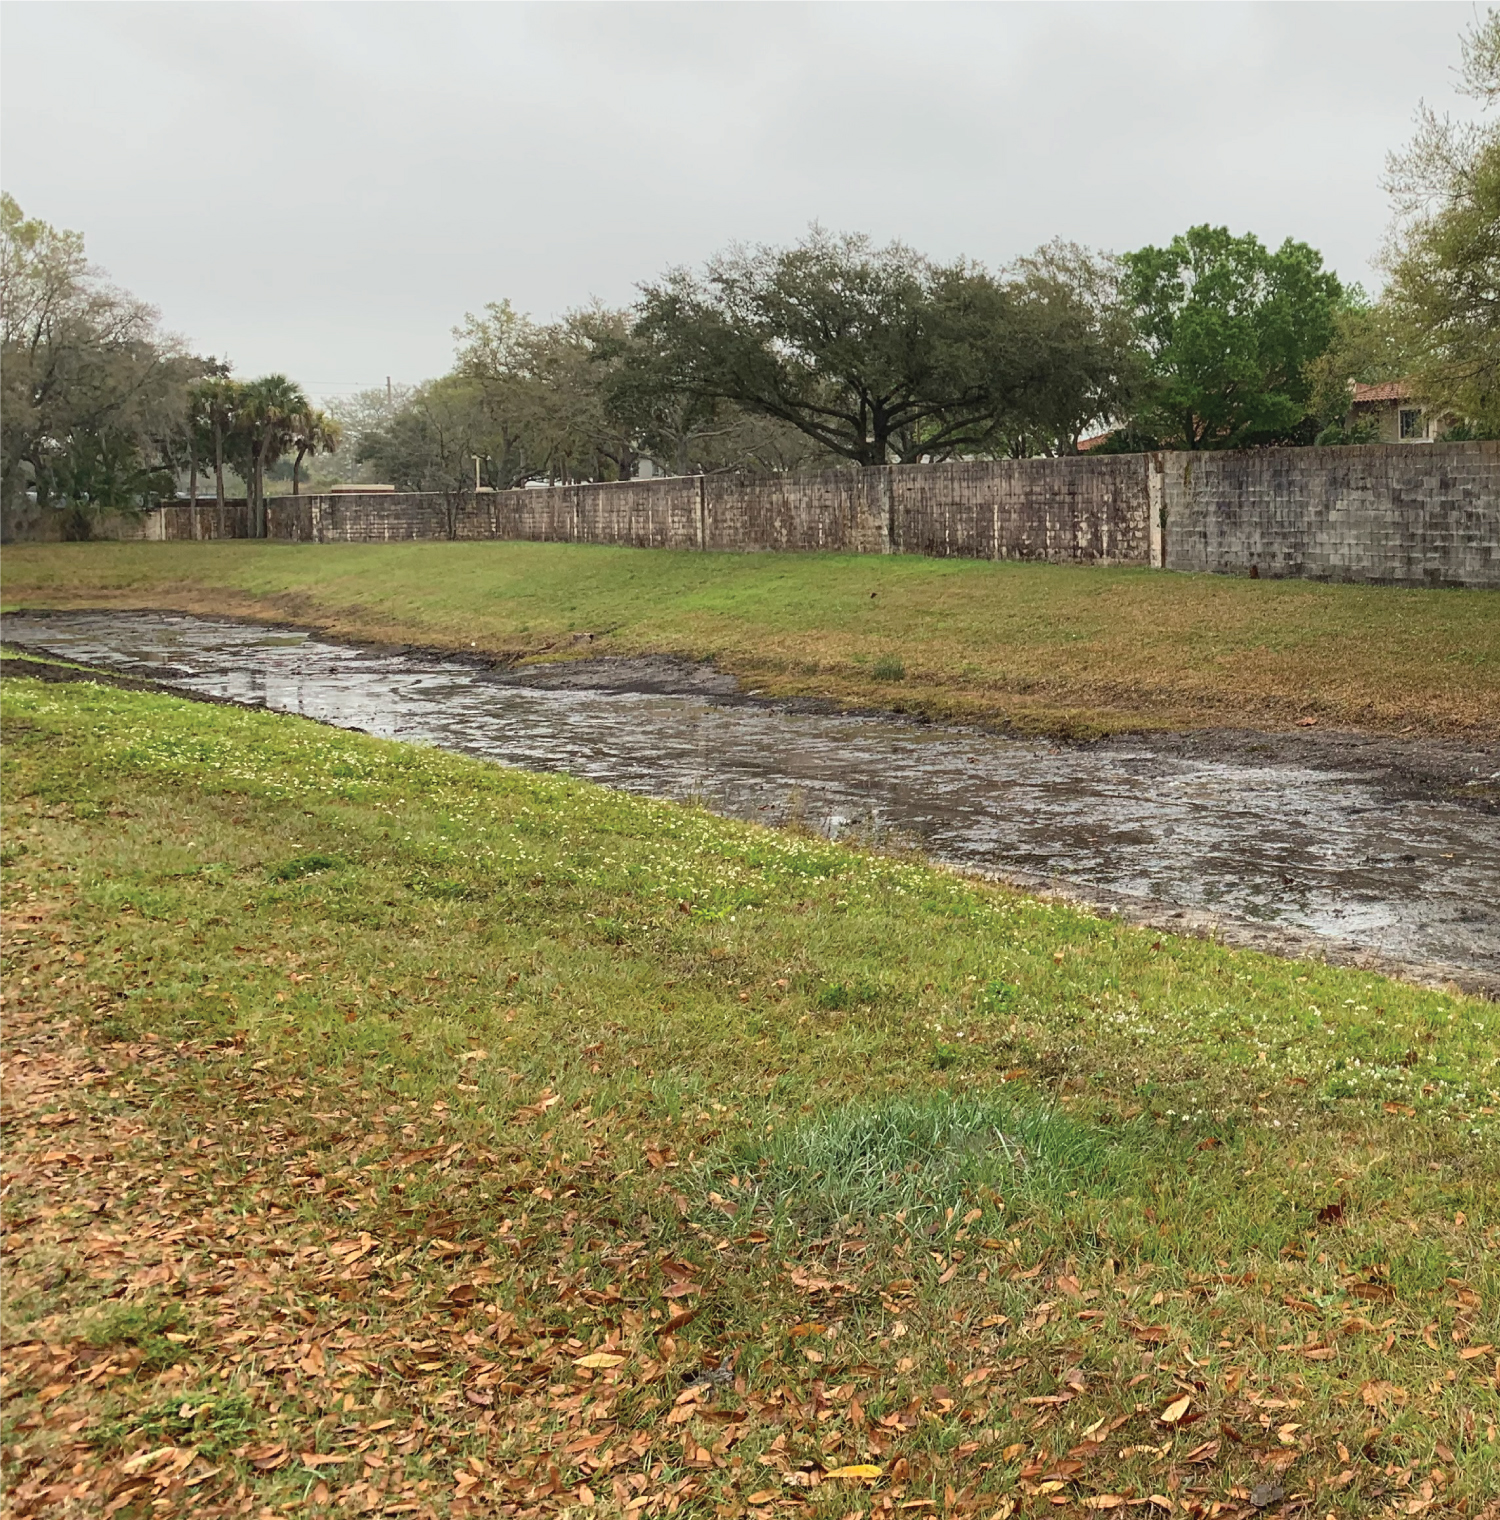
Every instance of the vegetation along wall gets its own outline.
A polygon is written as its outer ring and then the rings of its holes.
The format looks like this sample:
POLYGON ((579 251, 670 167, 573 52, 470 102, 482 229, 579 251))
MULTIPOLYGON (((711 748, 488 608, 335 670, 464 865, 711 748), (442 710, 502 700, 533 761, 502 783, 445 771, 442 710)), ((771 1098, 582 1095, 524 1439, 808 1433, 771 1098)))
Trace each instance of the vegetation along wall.
MULTIPOLYGON (((1310 449, 1302 448, 973 461, 842 470, 799 476, 685 476, 460 495, 371 493, 272 498, 268 503, 269 537, 300 542, 395 542, 426 539, 529 539, 691 550, 813 550, 1031 560, 1400 584, 1500 588, 1500 443, 1452 443, 1310 449)), ((189 507, 177 504, 147 515, 140 537, 186 539, 195 536, 189 507)), ((210 534, 212 513, 200 511, 198 534, 210 534)), ((243 533, 242 514, 235 513, 230 532, 243 533)))

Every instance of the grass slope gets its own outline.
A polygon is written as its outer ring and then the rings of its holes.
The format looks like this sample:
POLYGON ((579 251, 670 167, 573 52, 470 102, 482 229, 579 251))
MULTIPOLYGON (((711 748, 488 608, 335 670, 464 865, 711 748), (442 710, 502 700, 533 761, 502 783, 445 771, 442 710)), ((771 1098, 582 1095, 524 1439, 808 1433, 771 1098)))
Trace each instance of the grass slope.
POLYGON ((325 1513, 881 1516, 929 1509, 957 1516, 1494 1514, 1499 1484, 1500 1009, 1375 978, 1149 934, 930 869, 663 804, 263 714, 87 685, 61 687, 4 682, 6 1171, 4 1474, 11 1514, 325 1513))
POLYGON ((655 652, 715 660, 771 694, 816 696, 1064 735, 1212 724, 1285 726, 1305 717, 1344 727, 1493 738, 1500 730, 1500 620, 1494 595, 910 557, 703 554, 528 543, 303 546, 235 544, 17 546, 6 551, 5 605, 157 607, 289 620, 363 640, 419 643, 526 657, 655 652))

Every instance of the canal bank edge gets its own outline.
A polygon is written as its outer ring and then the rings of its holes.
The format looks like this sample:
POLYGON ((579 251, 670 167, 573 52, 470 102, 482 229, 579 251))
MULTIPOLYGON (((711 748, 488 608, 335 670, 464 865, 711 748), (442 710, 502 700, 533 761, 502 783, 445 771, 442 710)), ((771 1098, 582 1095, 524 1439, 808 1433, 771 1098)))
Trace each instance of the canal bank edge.
MULTIPOLYGON (((1227 947, 1258 952, 1293 961, 1305 960, 1369 971, 1424 987, 1500 1001, 1500 974, 1444 964, 1388 956, 1348 941, 1286 926, 1274 926, 1182 905, 1146 899, 1036 873, 955 866, 923 857, 927 867, 960 878, 989 881, 1096 913, 1128 925, 1187 937, 1211 940, 1227 947)), ((152 692, 207 704, 267 711, 258 704, 196 692, 162 682, 64 662, 40 646, 29 646, 7 639, 0 655, 0 676, 26 678, 55 683, 91 682, 125 689, 152 692)), ((333 729, 341 726, 316 719, 305 719, 333 729)))

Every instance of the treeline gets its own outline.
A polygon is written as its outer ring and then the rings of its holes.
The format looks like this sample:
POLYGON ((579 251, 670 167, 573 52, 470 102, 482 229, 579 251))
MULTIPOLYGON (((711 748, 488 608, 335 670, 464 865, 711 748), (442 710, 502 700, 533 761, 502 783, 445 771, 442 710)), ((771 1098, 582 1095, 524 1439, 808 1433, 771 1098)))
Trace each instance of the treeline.
POLYGON ((116 288, 86 260, 82 236, 26 217, 11 195, 0 196, 0 301, 3 305, 3 348, 0 352, 0 447, 7 529, 27 512, 62 509, 70 536, 87 537, 92 521, 102 514, 135 510, 178 494, 185 479, 195 500, 200 478, 213 481, 222 530, 226 469, 237 476, 249 498, 253 523, 264 533, 265 473, 287 455, 294 456, 293 490, 304 458, 339 446, 342 427, 281 374, 243 383, 230 377, 226 362, 193 354, 160 327, 157 311, 116 288))
POLYGON ((732 249, 699 271, 677 270, 644 288, 632 310, 588 308, 539 326, 501 302, 464 319, 452 372, 413 391, 393 415, 355 426, 358 457, 383 480, 411 490, 472 487, 475 463, 487 484, 628 478, 644 460, 668 473, 1071 453, 1091 434, 1115 428, 1107 446, 1208 448, 1313 441, 1345 399, 1321 412, 1313 364, 1334 342, 1339 318, 1355 301, 1312 248, 1290 242, 1272 253, 1254 239, 1203 226, 1167 245, 1115 258, 1059 241, 995 274, 970 260, 939 264, 899 244, 879 248, 863 235, 813 231, 793 248, 732 249))
MULTIPOLYGON (((1073 453, 1082 447, 1204 449, 1371 441, 1371 430, 1350 413, 1354 383, 1404 379, 1453 437, 1500 437, 1500 123, 1489 117, 1461 126, 1424 108, 1413 144, 1389 163, 1396 217, 1380 261, 1388 283, 1375 303, 1326 268, 1318 251, 1292 239, 1271 250, 1252 235, 1199 225, 1167 243, 1113 256, 1057 241, 997 272, 971 261, 935 262, 904 246, 815 229, 795 247, 731 249, 697 270, 677 269, 644 286, 631 309, 591 306, 539 324, 500 301, 463 320, 451 373, 413 389, 370 392, 320 410, 285 375, 238 382, 225 362, 194 355, 159 327, 157 315, 87 265, 81 236, 27 218, 9 195, 0 202, 0 447, 6 524, 27 510, 64 509, 82 534, 95 514, 144 506, 212 477, 221 515, 227 470, 244 483, 255 531, 263 531, 266 477, 288 458, 293 492, 305 462, 326 454, 335 472, 427 491, 628 478, 640 472, 786 471, 838 464, 1073 453)), ((1464 39, 1460 89, 1489 109, 1500 97, 1500 13, 1491 10, 1464 39)))
MULTIPOLYGON (((628 311, 593 306, 540 326, 500 302, 464 319, 452 372, 409 393, 394 410, 374 394, 346 409, 351 456, 377 477, 410 489, 465 490, 478 474, 490 485, 629 477, 645 458, 664 471, 772 470, 973 456, 1065 454, 1081 447, 1203 449, 1373 442, 1377 425, 1351 413, 1354 384, 1402 380, 1452 437, 1500 437, 1500 128, 1492 118, 1462 127, 1424 108, 1415 142, 1388 166, 1397 215, 1379 262, 1388 282, 1378 302, 1341 282, 1309 245, 1289 239, 1277 249, 1208 225, 1116 258, 1057 241, 995 274, 974 262, 936 263, 903 246, 816 230, 794 248, 736 249, 647 285, 628 311)), ((1464 38, 1460 90, 1489 108, 1500 95, 1500 15, 1491 9, 1464 38)))

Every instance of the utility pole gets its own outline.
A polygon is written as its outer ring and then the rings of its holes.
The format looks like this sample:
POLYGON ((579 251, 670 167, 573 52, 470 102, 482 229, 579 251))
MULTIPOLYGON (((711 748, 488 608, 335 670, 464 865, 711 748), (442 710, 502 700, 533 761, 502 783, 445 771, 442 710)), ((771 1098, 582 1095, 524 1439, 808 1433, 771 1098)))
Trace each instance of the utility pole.
POLYGON ((387 402, 389 408, 393 403, 393 391, 391 378, 388 374, 386 379, 387 402))

